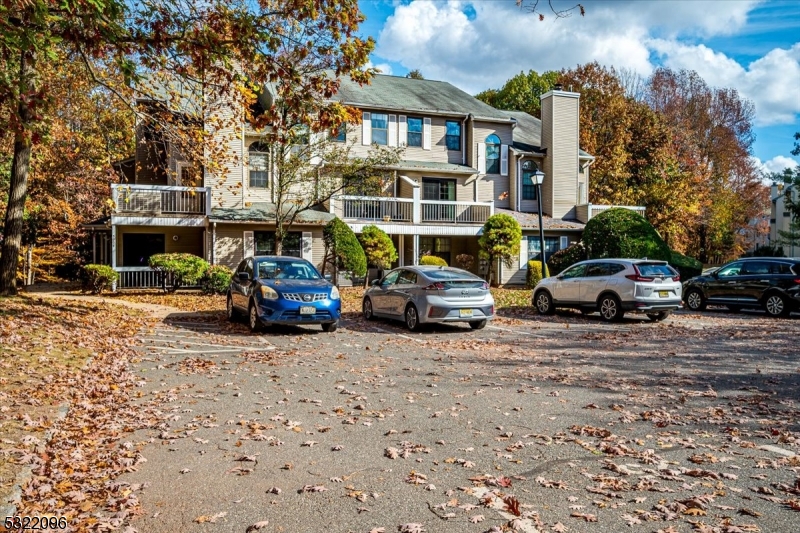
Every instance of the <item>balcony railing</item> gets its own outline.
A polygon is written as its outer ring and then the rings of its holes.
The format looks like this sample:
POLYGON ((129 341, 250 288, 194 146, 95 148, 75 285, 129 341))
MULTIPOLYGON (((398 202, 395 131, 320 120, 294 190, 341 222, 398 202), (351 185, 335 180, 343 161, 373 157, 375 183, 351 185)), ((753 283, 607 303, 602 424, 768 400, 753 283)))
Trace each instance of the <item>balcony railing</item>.
POLYGON ((140 185, 112 184, 112 198, 114 202, 116 214, 127 213, 166 215, 209 215, 211 202, 210 188, 204 187, 160 186, 140 185))
POLYGON ((345 220, 372 222, 447 224, 484 224, 489 217, 494 214, 494 202, 473 202, 426 200, 420 200, 416 193, 413 198, 376 197, 343 195, 331 198, 330 211, 345 220))
POLYGON ((162 274, 148 267, 116 267, 115 269, 119 275, 117 283, 118 288, 162 288, 162 274))

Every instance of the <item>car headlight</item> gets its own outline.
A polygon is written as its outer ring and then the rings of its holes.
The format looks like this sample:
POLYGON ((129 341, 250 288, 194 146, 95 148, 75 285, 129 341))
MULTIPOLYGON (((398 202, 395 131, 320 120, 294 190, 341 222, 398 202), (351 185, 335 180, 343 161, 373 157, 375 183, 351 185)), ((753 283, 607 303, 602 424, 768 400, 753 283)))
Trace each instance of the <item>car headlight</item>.
POLYGON ((330 293, 330 299, 333 300, 339 300, 340 298, 340 294, 338 288, 335 286, 333 286, 330 293))
POLYGON ((279 294, 273 288, 266 286, 261 286, 260 288, 261 294, 264 299, 271 300, 276 300, 279 298, 279 294))

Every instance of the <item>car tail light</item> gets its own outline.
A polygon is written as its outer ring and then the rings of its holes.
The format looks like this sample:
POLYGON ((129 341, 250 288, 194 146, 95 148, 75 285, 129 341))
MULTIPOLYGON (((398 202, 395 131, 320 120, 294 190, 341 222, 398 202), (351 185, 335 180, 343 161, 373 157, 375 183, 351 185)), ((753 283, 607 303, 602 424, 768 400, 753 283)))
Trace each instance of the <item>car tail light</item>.
POLYGON ((424 286, 424 290, 444 290, 445 288, 444 284, 440 282, 435 282, 431 284, 425 287, 424 286))
POLYGON ((681 278, 680 279, 680 274, 677 274, 672 277, 673 282, 679 282, 681 278))
POLYGON ((625 277, 634 281, 641 282, 651 282, 655 279, 650 277, 645 277, 638 273, 637 274, 633 274, 627 275, 625 277))
POLYGON ((799 284, 800 284, 800 278, 796 278, 795 280, 794 278, 794 283, 799 284))

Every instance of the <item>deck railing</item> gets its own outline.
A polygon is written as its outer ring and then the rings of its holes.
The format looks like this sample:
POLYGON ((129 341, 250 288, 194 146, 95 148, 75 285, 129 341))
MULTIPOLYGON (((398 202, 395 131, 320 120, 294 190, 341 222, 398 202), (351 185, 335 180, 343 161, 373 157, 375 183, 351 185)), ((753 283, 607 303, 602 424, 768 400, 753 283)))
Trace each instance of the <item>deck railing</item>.
POLYGON ((112 196, 115 213, 119 214, 123 213, 204 215, 210 215, 210 187, 194 187, 112 184, 112 196))
POLYGON ((494 213, 494 202, 477 202, 422 200, 417 195, 413 198, 379 197, 342 195, 333 197, 330 202, 330 211, 344 220, 393 223, 464 224, 484 224, 494 213))
POLYGON ((423 223, 445 223, 484 224, 493 213, 493 206, 491 203, 475 202, 443 201, 421 200, 422 215, 421 219, 423 223))

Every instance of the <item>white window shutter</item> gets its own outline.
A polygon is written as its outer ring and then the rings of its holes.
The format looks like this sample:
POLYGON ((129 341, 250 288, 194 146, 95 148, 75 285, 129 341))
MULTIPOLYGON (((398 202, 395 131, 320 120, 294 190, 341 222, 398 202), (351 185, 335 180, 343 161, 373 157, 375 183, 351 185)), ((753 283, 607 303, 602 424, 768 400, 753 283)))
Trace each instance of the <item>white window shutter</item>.
POLYGON ((407 146, 407 117, 404 115, 400 115, 398 123, 398 146, 407 146))
POLYGON ((302 258, 312 262, 312 258, 313 256, 312 251, 312 247, 313 241, 311 232, 302 232, 302 258))
POLYGON ((397 146, 397 119, 396 115, 389 115, 388 118, 387 137, 388 135, 387 144, 388 146, 393 147, 397 146))
POLYGON ((423 150, 431 150, 431 118, 423 118, 423 150))
POLYGON ((509 146, 505 144, 501 144, 501 149, 500 174, 503 176, 508 176, 509 146))
POLYGON ((362 145, 369 146, 371 143, 371 113, 367 112, 362 112, 362 145))
POLYGON ((253 257, 255 251, 254 232, 252 231, 243 231, 243 258, 253 257))
POLYGON ((478 170, 479 174, 486 174, 486 143, 477 143, 477 154, 478 162, 477 160, 478 170))
POLYGON ((568 247, 569 245, 569 237, 565 236, 561 236, 560 239, 560 245, 559 249, 564 249, 568 247))
POLYGON ((528 254, 528 237, 523 236, 520 244, 519 261, 519 267, 523 270, 527 270, 528 254))
POLYGON ((311 156, 309 159, 309 163, 312 165, 317 166, 322 163, 321 150, 322 142, 324 138, 324 134, 316 133, 312 133, 309 137, 311 156))

